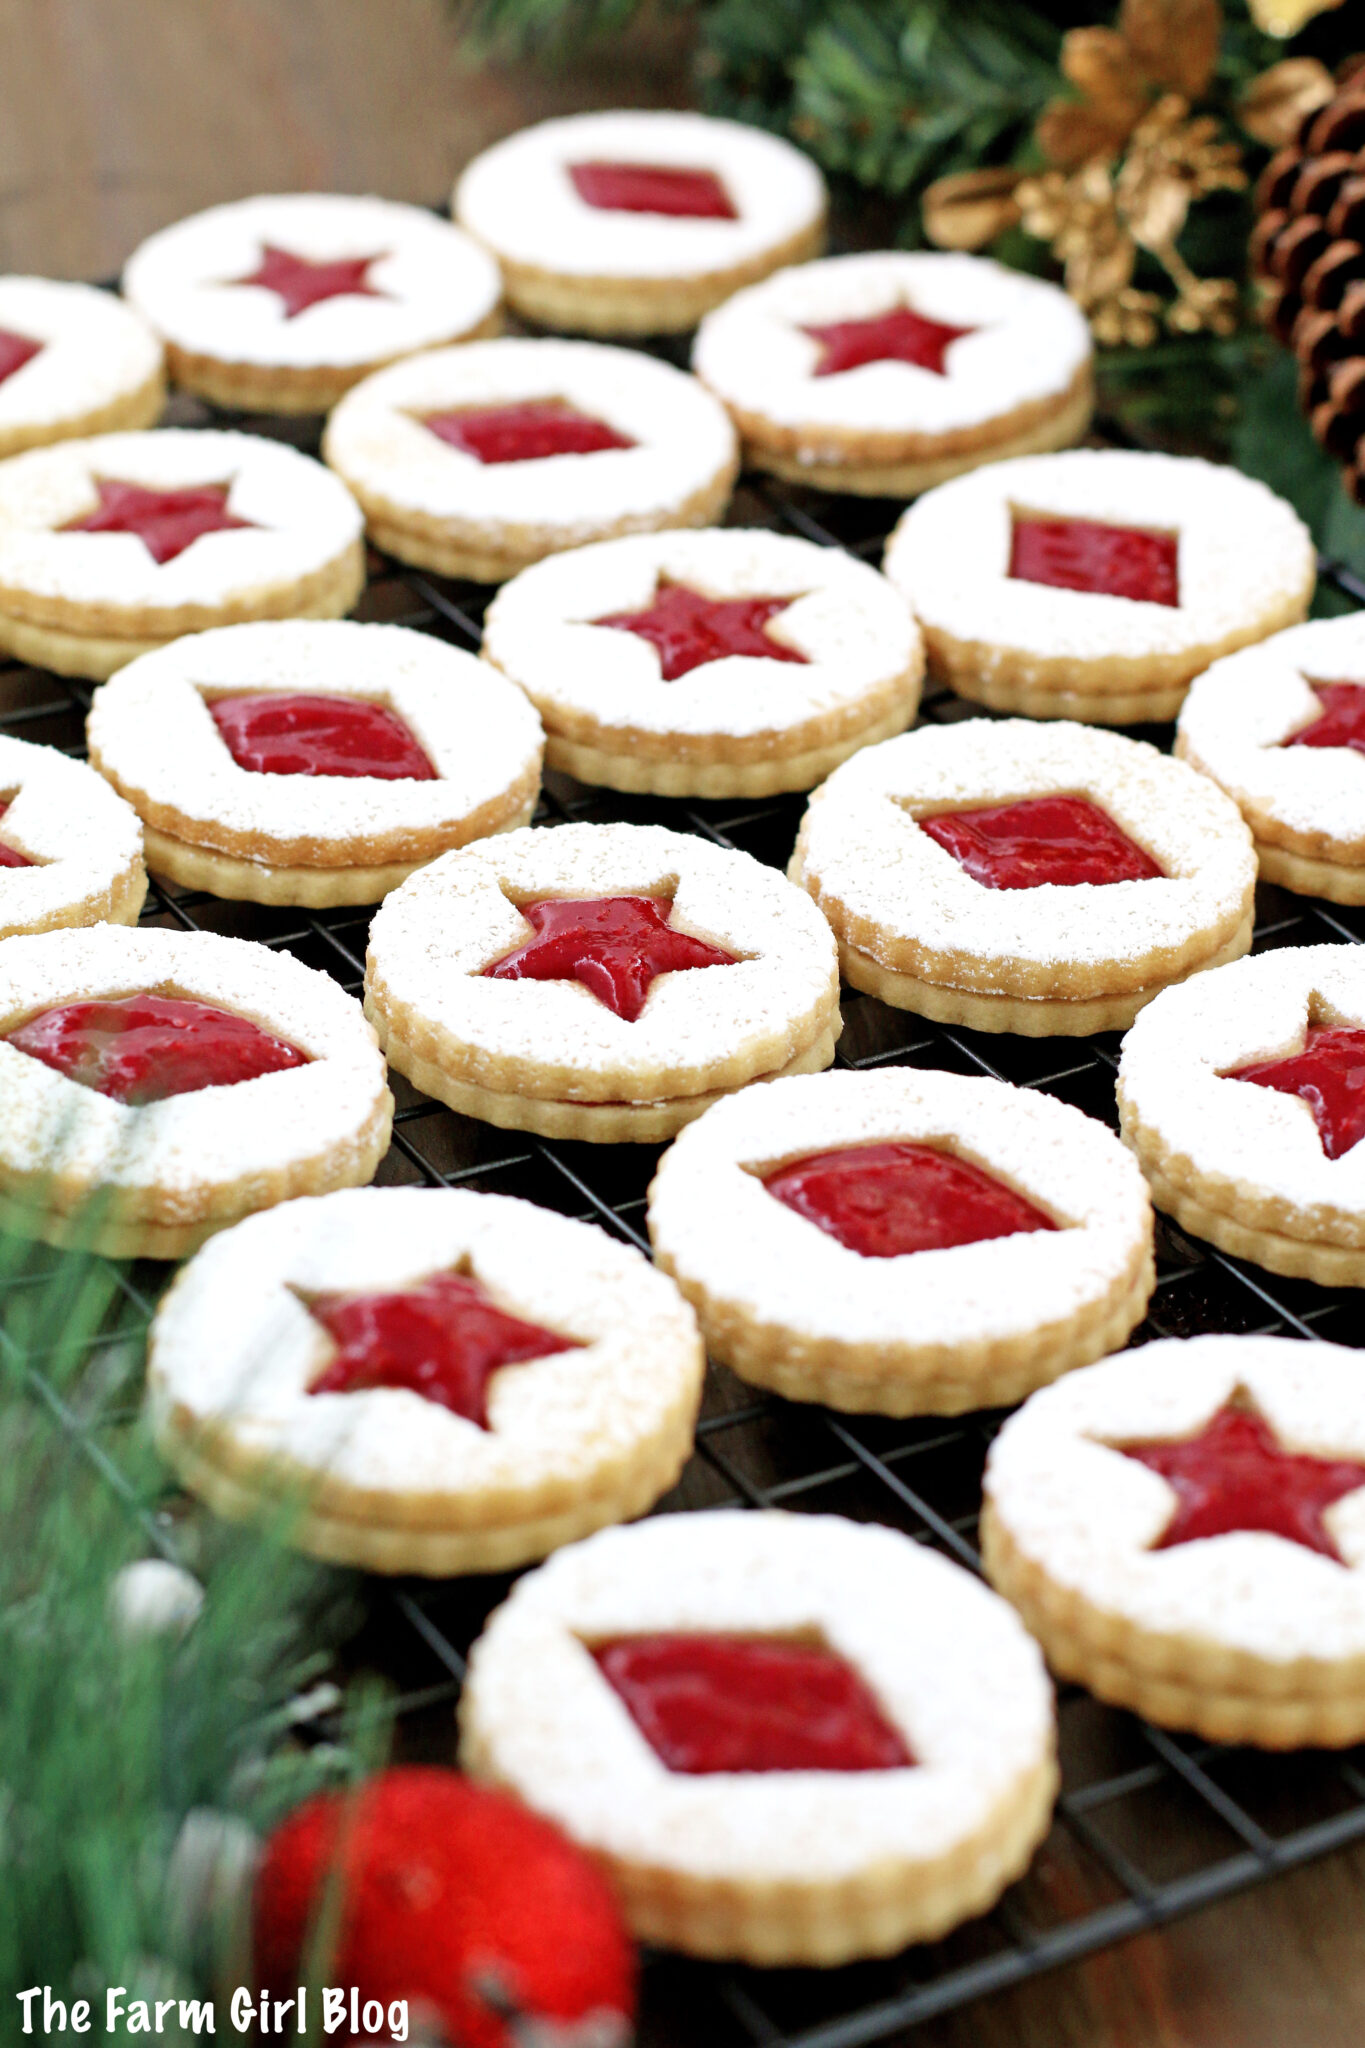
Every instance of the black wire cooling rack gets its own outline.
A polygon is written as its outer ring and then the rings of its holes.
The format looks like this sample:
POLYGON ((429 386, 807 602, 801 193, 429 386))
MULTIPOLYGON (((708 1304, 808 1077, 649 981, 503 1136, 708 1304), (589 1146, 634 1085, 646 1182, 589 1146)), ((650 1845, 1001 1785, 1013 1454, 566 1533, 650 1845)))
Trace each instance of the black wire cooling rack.
MULTIPOLYGON (((844 1970, 768 1972, 651 1957, 645 1970, 641 2047, 848 2048, 880 2041, 1365 1839, 1365 1751, 1275 1759, 1177 1738, 1065 1687, 1059 1700, 1063 1786, 1052 1831, 1028 1873, 989 1914, 942 1942, 844 1970)), ((911 1422, 845 1416, 760 1395, 713 1366, 692 1462, 659 1511, 779 1506, 889 1523, 975 1570, 981 1468, 999 1417, 911 1422)), ((393 1076, 398 1105, 392 1147, 376 1177, 381 1184, 464 1186, 518 1195, 598 1225, 645 1250, 644 1201, 658 1147, 568 1144, 503 1132, 455 1115, 393 1076)), ((507 1577, 362 1583, 367 1615, 350 1660, 388 1675, 409 1704, 398 1725, 399 1754, 449 1761, 465 1651, 510 1583, 507 1577)), ((939 1026, 856 993, 847 995, 837 1064, 862 1070, 896 1064, 996 1077, 1051 1093, 1113 1126, 1118 1036, 1033 1041, 939 1026)), ((1274 1333, 1365 1345, 1360 1295, 1272 1277, 1157 1220, 1158 1289, 1134 1342, 1211 1331, 1274 1333)), ((251 938, 328 972, 353 995, 361 991, 369 911, 299 912, 229 903, 153 883, 143 922, 251 938)), ((663 822, 784 867, 804 800, 696 804, 616 796, 549 774, 537 823, 573 820, 663 822)), ((730 523, 775 527, 877 563, 897 506, 826 498, 750 479, 737 492, 730 523)), ((484 592, 371 557, 371 580, 356 615, 427 631, 465 648, 478 648, 484 592)), ((92 687, 14 664, 0 664, 0 730, 79 754, 92 687)), ((1365 940, 1365 914, 1262 888, 1255 948, 1365 940)), ((315 448, 316 426, 214 413, 177 400, 175 423, 237 425, 315 448)), ((129 1333, 146 1325, 169 1269, 145 1263, 119 1274, 129 1333)), ((1365 605, 1365 583, 1336 564, 1321 565, 1328 605, 1365 605)), ((946 694, 928 696, 921 718, 938 722, 984 714, 946 694)), ((35 1388, 65 1421, 59 1398, 38 1373, 35 1388)), ((1169 727, 1142 735, 1169 746, 1169 727)))

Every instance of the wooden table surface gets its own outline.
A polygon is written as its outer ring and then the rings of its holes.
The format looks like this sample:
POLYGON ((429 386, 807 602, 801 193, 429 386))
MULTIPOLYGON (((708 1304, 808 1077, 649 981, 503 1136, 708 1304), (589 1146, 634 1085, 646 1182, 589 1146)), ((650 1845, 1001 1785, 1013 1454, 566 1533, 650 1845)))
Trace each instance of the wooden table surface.
MULTIPOLYGON (((0 269, 77 277, 110 276, 143 235, 206 204, 262 190, 334 189, 429 201, 444 194, 461 164, 486 143, 534 118, 590 106, 685 104, 687 93, 685 28, 658 22, 553 75, 519 68, 477 69, 466 55, 444 0, 0 0, 0 269)), ((1361 2048, 1365 2040, 1365 1850, 1343 1854, 1185 1922, 916 2032, 913 2048, 1361 2048)))

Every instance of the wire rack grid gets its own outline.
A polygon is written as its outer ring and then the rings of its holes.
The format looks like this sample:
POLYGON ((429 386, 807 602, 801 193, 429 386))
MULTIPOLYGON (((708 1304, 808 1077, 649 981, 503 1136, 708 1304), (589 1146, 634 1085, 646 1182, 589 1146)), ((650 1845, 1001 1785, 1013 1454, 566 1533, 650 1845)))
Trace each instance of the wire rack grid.
MULTIPOLYGON (((991 1913, 941 1942, 880 1962, 825 1972, 767 1972, 651 1956, 644 1974, 641 2048, 695 2041, 728 2048, 862 2048, 1242 1891, 1365 1838, 1365 1752, 1270 1759, 1175 1737, 1064 1687, 1059 1704, 1063 1784, 1052 1832, 1028 1872, 991 1913)), ((760 1395, 713 1366, 692 1462, 659 1511, 784 1506, 888 1523, 979 1571, 975 1539, 981 1468, 999 1417, 900 1422, 845 1416, 760 1395)), ((505 1133, 454 1115, 393 1076, 398 1103, 392 1146, 376 1177, 381 1184, 472 1187, 528 1197, 648 1250, 642 1221, 656 1147, 594 1147, 505 1133)), ((510 1581, 500 1578, 364 1583, 366 1620, 350 1655, 399 1687, 399 1753, 450 1760, 452 1717, 468 1646, 510 1581)), ((1113 1126, 1118 1037, 1029 1041, 936 1025, 857 993, 846 996, 838 1065, 864 1070, 896 1064, 996 1077, 1051 1093, 1113 1126)), ((1365 1343, 1359 1296, 1269 1276, 1158 1221, 1158 1288, 1135 1342, 1213 1330, 1365 1343)), ((248 937, 326 971, 354 995, 361 989, 369 911, 267 911, 152 882, 143 922, 248 937)), ((617 796, 549 774, 537 820, 658 821, 785 866, 803 799, 694 804, 617 796)), ((729 523, 774 527, 877 563, 896 506, 821 497, 749 478, 737 493, 729 523)), ((371 578, 356 616, 409 626, 476 650, 485 593, 371 556, 371 578)), ((81 754, 90 686, 13 663, 0 664, 0 730, 81 754)), ((1365 940, 1365 915, 1262 888, 1255 948, 1365 940)), ((169 1269, 146 1264, 118 1271, 125 1351, 144 1330, 169 1269)), ((316 426, 228 415, 177 400, 175 423, 235 425, 315 448, 316 426)), ((118 1470, 38 1369, 34 1389, 118 1486, 118 1470)), ((1338 565, 1323 563, 1324 586, 1340 605, 1365 604, 1365 583, 1338 565)), ((984 714, 944 693, 928 695, 921 718, 938 722, 984 714)), ((163 1524, 147 1518, 148 1542, 170 1548, 163 1524)), ((55 1253, 38 1257, 27 1279, 50 1272, 55 1253)), ((1142 735, 1169 746, 1169 727, 1142 735)))

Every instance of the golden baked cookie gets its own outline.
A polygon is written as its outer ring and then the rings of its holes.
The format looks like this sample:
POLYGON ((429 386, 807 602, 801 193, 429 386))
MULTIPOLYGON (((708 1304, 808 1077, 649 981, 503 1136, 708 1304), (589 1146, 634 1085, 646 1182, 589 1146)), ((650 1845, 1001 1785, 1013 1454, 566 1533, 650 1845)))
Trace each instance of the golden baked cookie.
POLYGON ((596 1229, 503 1195, 385 1187, 289 1203, 217 1237, 182 1273, 156 1313, 148 1364, 149 1401, 158 1445, 181 1478, 219 1513, 235 1521, 283 1515, 288 1540, 314 1555, 374 1571, 441 1575, 506 1569, 647 1508, 674 1483, 690 1451, 705 1361, 691 1310, 640 1254, 596 1229))
POLYGON ((327 193, 262 195, 218 205, 158 231, 140 245, 124 268, 123 294, 165 342, 175 383, 227 408, 304 415, 328 411, 351 385, 393 360, 429 348, 497 332, 501 283, 496 264, 472 239, 424 209, 376 198, 327 193))
POLYGON ((884 571, 905 595, 925 631, 931 673, 962 696, 999 710, 1117 725, 1175 717, 1193 678, 1216 659, 1303 619, 1315 587, 1316 557, 1311 535, 1291 507, 1261 483, 1223 465, 1186 457, 1120 450, 1079 450, 1001 464, 941 487, 904 514, 888 542, 884 571))
POLYGON ((249 624, 191 636, 130 664, 95 694, 88 722, 90 760, 143 818, 151 866, 177 882, 231 898, 315 907, 376 901, 426 862, 473 839, 528 823, 539 791, 543 738, 536 714, 521 693, 469 655, 427 634, 387 625, 292 621, 249 624))
POLYGON ((1237 803, 1254 836, 1262 877, 1297 892, 1351 905, 1365 904, 1365 619, 1352 615, 1297 627, 1213 665, 1194 683, 1179 720, 1175 752, 1222 786, 1237 803))
POLYGON ((1166 992, 1125 1038, 1117 1088, 1122 1137, 1139 1159, 1156 1204, 1194 1235, 1275 1272, 1339 1286, 1365 1286, 1365 953, 1356 945, 1281 948, 1166 992))
POLYGON ((983 1556, 989 1579, 1016 1607, 1058 1675, 1078 1681, 1107 1701, 1211 1740, 1275 1749, 1350 1746, 1365 1737, 1365 1411, 1360 1400, 1360 1354, 1342 1347, 1263 1336, 1210 1336, 1158 1342, 1087 1368, 1034 1395, 994 1440, 985 1478, 983 1556))
POLYGON ((919 635, 903 601, 877 573, 844 552, 771 532, 719 529, 628 537, 550 557, 515 577, 496 597, 485 618, 483 655, 527 691, 546 725, 548 763, 583 780, 624 791, 723 798, 810 787, 861 746, 901 731, 914 719, 923 664, 919 635))
POLYGON ((1256 864, 1249 834, 1232 802, 1208 781, 1145 744, 1087 726, 974 719, 904 735, 853 757, 816 791, 805 814, 789 872, 816 900, 837 937, 844 976, 856 988, 939 1021, 1033 1036, 1074 1035, 1123 1028, 1163 987, 1246 952, 1251 942, 1256 864))
POLYGON ((499 260, 510 305, 524 317, 552 328, 604 337, 683 332, 731 294, 782 266, 818 254, 823 246, 827 200, 823 178, 813 162, 788 142, 755 128, 690 112, 624 110, 583 114, 543 122, 502 139, 473 160, 455 184, 453 214, 499 260))
POLYGON ((393 1107, 382 1060, 358 1004, 325 975, 260 944, 203 933, 103 925, 6 939, 0 947, 0 1225, 51 1243, 82 1245, 115 1257, 180 1258, 242 1216, 292 1197, 366 1182, 388 1146, 393 1107))
POLYGON ((1143 1315, 1154 1284, 1151 1206, 1139 1171, 1107 1128, 1057 1099, 1000 1082, 899 1068, 785 1080, 726 1099, 684 1130, 662 1159, 649 1194, 649 1230, 656 1258, 695 1306, 710 1354, 746 1379, 785 1395, 857 1413, 949 1414, 1017 1402, 1038 1385, 1121 1346, 1143 1315))
POLYGON ((403 562, 478 581, 500 582, 548 553, 621 534, 709 524, 722 516, 739 466, 735 439, 724 411, 692 378, 649 355, 582 342, 505 339, 420 355, 379 373, 348 393, 327 424, 323 456, 360 500, 374 543, 403 562))
POLYGON ((245 433, 166 429, 152 433, 109 434, 29 451, 0 464, 0 648, 33 664, 102 681, 124 663, 183 634, 256 618, 337 617, 351 609, 365 582, 361 513, 347 491, 321 464, 283 444, 245 433))
POLYGON ((571 824, 509 833, 444 857, 389 896, 372 923, 365 982, 365 1007, 393 1068, 457 1111, 506 1127, 598 1142, 666 1140, 722 1093, 787 1072, 812 1072, 829 1065, 840 1026, 834 943, 814 907, 777 872, 746 855, 655 826, 571 824))
POLYGON ((165 379, 161 344, 139 316, 110 293, 81 283, 13 275, 0 277, 0 458, 60 440, 155 425, 165 403, 165 379))
POLYGON ((5 735, 0 736, 0 938, 97 923, 135 924, 147 893, 141 827, 136 814, 85 765, 54 749, 5 735))
POLYGON ((702 322, 692 356, 694 371, 727 407, 743 439, 746 461, 794 483, 856 494, 910 496, 984 462, 1067 445, 1083 437, 1092 408, 1092 344, 1085 319, 1061 289, 982 258, 962 254, 882 252, 839 257, 791 268, 735 295, 702 322))
POLYGON ((519 1582, 474 1647, 459 1709, 461 1762, 475 1777, 501 1786, 556 1823, 603 1865, 639 1938, 696 1955, 765 1964, 830 1966, 936 1938, 989 1907, 1024 1869, 1047 1829, 1057 1784, 1053 1697, 1036 1648, 1007 1607, 967 1572, 895 1530, 824 1515, 719 1512, 666 1515, 574 1545, 519 1582))

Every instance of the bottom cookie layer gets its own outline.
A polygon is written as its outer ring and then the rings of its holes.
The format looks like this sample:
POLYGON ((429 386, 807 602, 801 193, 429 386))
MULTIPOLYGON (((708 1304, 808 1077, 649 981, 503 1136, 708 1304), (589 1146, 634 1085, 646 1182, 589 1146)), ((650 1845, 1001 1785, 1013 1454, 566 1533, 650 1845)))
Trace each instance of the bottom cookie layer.
MULTIPOLYGON (((188 351, 169 341, 167 348, 168 367, 177 386, 228 410, 258 411, 276 415, 309 416, 326 413, 357 383, 398 359, 386 356, 363 364, 321 364, 306 368, 243 362, 188 351)), ((498 335, 503 324, 497 310, 469 330, 423 345, 427 347, 448 346, 498 335)))
POLYGON ((552 733, 547 736, 546 764, 587 783, 624 792, 708 798, 757 797, 812 788, 858 750, 901 733, 914 717, 914 706, 906 705, 835 744, 804 753, 780 754, 758 764, 715 761, 660 760, 583 745, 552 733))
POLYGON ((1255 843, 1262 878, 1300 894, 1317 897, 1342 905, 1357 906, 1365 904, 1365 865, 1352 865, 1313 858, 1258 839, 1255 843))
POLYGON ((841 941, 839 947, 841 972, 850 985, 897 1008, 906 1009, 939 1022, 987 1032, 1008 1032, 1028 1036, 1085 1036, 1096 1032, 1128 1029, 1141 1009, 1165 989, 1204 971, 1231 963, 1250 951, 1253 923, 1249 917, 1226 945, 1169 982, 1159 982, 1125 994, 1106 997, 1049 1000, 962 991, 885 968, 865 954, 841 941))
POLYGON ((1285 1666, 1196 1637, 1146 1631, 1054 1582, 1040 1565, 1023 1555, 988 1499, 981 1519, 981 1551, 987 1579, 1016 1609, 1057 1675, 1080 1683, 1106 1703, 1135 1711, 1159 1725, 1194 1732, 1209 1740, 1277 1750, 1350 1746, 1365 1738, 1365 1659, 1297 1660, 1285 1666))
POLYGON ((1137 1155, 1156 1207, 1173 1217, 1181 1227, 1232 1255, 1287 1277, 1306 1278, 1325 1286, 1365 1287, 1365 1249, 1291 1237, 1284 1233, 1249 1226, 1223 1210, 1216 1209, 1175 1184, 1144 1155, 1140 1144, 1125 1132, 1125 1140, 1137 1155))

